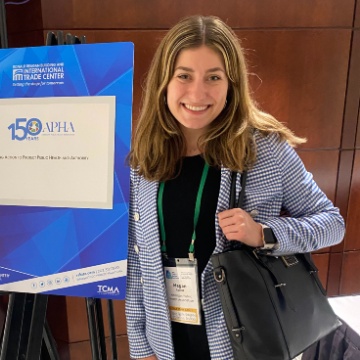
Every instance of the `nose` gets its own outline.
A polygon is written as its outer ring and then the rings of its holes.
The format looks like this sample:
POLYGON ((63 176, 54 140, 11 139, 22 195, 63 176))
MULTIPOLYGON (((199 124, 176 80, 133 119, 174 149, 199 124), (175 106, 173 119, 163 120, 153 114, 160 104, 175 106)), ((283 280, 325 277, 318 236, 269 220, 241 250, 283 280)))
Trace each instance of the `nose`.
POLYGON ((194 79, 191 83, 188 89, 188 91, 190 98, 193 102, 199 102, 205 99, 206 98, 207 88, 206 90, 206 85, 203 80, 199 79, 194 79))

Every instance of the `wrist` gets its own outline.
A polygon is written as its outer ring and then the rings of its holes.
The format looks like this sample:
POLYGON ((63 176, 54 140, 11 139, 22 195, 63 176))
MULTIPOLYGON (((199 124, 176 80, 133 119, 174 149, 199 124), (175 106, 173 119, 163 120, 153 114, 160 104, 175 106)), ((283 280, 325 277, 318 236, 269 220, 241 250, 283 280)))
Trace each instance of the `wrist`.
POLYGON ((278 243, 276 238, 271 228, 266 225, 262 224, 260 224, 262 232, 261 234, 262 244, 260 248, 259 246, 259 250, 271 251, 277 249, 278 247, 278 243))

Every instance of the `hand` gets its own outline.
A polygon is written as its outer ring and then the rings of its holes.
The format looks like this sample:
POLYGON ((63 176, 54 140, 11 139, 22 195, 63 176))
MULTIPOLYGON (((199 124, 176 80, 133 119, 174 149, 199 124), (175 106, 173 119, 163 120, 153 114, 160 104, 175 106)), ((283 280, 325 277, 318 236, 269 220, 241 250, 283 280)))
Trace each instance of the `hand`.
POLYGON ((253 220, 251 216, 245 211, 239 208, 234 208, 232 209, 223 211, 218 214, 219 224, 224 234, 228 240, 236 240, 241 242, 249 246, 254 247, 258 247, 263 246, 262 236, 263 232, 261 225, 253 220))

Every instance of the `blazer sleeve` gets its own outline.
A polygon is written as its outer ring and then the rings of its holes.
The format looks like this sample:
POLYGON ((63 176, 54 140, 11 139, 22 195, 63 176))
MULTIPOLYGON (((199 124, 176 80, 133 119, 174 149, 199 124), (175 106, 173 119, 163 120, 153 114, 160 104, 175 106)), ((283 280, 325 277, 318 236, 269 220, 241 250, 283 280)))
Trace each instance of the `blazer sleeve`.
POLYGON ((278 136, 273 134, 268 136, 268 149, 267 153, 271 155, 281 177, 282 195, 282 207, 289 216, 268 218, 264 223, 272 229, 279 243, 279 248, 273 255, 300 252, 310 252, 322 248, 334 245, 342 241, 344 236, 345 228, 344 221, 337 208, 332 203, 318 186, 314 180, 312 174, 307 172, 303 163, 296 152, 287 142, 279 140, 278 136))
POLYGON ((134 216, 136 212, 135 207, 136 180, 137 176, 132 168, 130 175, 130 190, 129 213, 129 226, 128 249, 127 276, 125 311, 127 323, 127 332, 131 358, 143 358, 153 355, 154 353, 148 342, 146 335, 146 328, 145 309, 143 303, 143 292, 141 280, 141 269, 138 255, 135 250, 136 246, 136 236, 134 216))

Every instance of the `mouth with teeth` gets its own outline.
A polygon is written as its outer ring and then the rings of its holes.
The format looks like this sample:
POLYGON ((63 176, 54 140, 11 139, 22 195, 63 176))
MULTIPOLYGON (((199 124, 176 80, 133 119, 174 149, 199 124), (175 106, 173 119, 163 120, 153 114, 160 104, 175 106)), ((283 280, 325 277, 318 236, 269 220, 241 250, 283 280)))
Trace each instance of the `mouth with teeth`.
POLYGON ((182 104, 185 108, 191 111, 198 112, 200 112, 205 110, 211 105, 199 106, 194 106, 187 104, 182 104))

